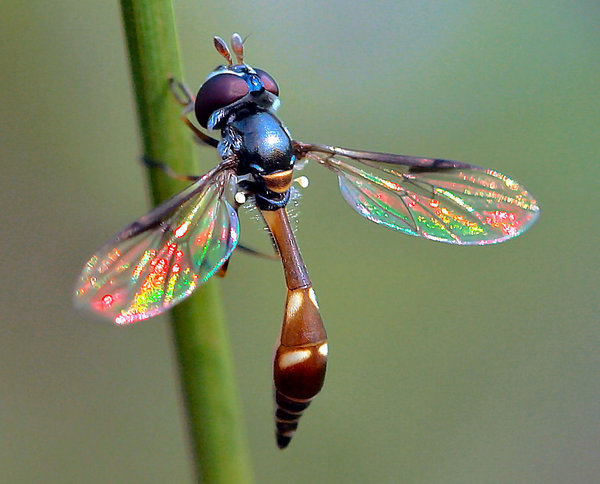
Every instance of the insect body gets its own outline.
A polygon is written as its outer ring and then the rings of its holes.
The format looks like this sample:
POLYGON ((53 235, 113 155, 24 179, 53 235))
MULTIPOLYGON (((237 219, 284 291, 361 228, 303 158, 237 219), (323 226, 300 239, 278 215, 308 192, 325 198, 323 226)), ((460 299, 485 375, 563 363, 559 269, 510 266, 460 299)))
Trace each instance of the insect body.
POLYGON ((279 104, 277 83, 269 74, 244 63, 242 39, 235 33, 230 44, 238 62, 233 63, 229 49, 222 39, 215 37, 215 47, 229 63, 215 69, 200 88, 195 100, 183 85, 178 84, 183 94, 174 91, 184 108, 183 118, 199 140, 218 149, 222 162, 202 177, 194 177, 189 187, 122 230, 94 254, 82 271, 75 292, 75 304, 121 324, 132 323, 162 313, 180 301, 225 266, 239 241, 238 206, 244 203, 254 203, 262 215, 282 261, 287 288, 285 312, 274 360, 277 445, 282 448, 287 447, 302 414, 323 385, 327 359, 327 342, 314 291, 291 229, 286 210, 290 195, 296 160, 307 159, 324 166, 336 174, 343 197, 359 213, 371 221, 404 233, 442 242, 464 245, 481 245, 500 242, 521 234, 536 220, 540 209, 525 187, 505 175, 460 162, 354 150, 294 141, 275 113, 279 104), (221 139, 217 140, 195 126, 186 116, 193 111, 201 128, 220 131, 221 139))

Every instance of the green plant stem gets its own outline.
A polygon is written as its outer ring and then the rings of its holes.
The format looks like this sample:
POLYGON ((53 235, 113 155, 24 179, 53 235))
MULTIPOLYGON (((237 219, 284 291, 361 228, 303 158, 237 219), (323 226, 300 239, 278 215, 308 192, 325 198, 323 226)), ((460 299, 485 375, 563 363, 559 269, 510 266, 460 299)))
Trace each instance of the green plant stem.
MULTIPOLYGON (((194 295, 171 311, 174 339, 198 480, 207 484, 220 483, 252 483, 252 474, 235 384, 227 333, 223 319, 223 313, 216 281, 201 286, 194 295)), ((172 4, 170 0, 121 0, 122 15, 127 41, 139 120, 145 154, 152 159, 168 164, 174 171, 182 173, 195 173, 192 136, 180 119, 181 109, 169 91, 168 76, 182 77, 172 4)), ((154 203, 160 203, 184 187, 157 169, 149 169, 149 177, 154 203)))

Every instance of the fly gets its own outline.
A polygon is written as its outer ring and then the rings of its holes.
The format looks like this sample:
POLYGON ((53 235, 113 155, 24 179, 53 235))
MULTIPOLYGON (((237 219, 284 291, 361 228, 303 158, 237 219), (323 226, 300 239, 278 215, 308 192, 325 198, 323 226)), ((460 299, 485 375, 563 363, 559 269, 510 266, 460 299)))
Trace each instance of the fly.
POLYGON ((76 285, 75 304, 122 325, 159 315, 178 303, 218 272, 223 272, 239 240, 238 207, 245 203, 254 204, 264 219, 282 262, 287 290, 284 316, 273 364, 276 411, 275 416, 277 445, 283 449, 289 444, 301 416, 323 385, 327 360, 327 339, 312 284, 299 250, 286 212, 296 163, 304 159, 322 165, 337 176, 342 195, 350 206, 368 220, 406 234, 458 245, 481 245, 497 243, 518 236, 530 227, 540 214, 536 201, 523 185, 499 172, 456 161, 363 151, 295 141, 275 113, 279 105, 279 87, 267 72, 244 63, 243 40, 235 33, 230 41, 237 63, 233 62, 230 50, 221 38, 214 37, 214 46, 227 62, 210 73, 194 98, 183 84, 171 81, 177 99, 184 107, 182 117, 199 141, 217 148, 221 162, 202 177, 188 177, 193 183, 184 190, 126 227, 96 252, 86 264, 76 285), (203 130, 220 130, 220 139, 213 138, 189 120, 188 116, 192 111, 203 130))

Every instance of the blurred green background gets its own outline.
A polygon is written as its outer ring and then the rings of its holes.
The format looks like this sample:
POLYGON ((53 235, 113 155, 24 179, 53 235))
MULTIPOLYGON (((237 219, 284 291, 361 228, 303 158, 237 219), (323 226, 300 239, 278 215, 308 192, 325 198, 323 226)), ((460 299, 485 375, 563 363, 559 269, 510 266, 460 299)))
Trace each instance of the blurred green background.
MULTIPOLYGON (((596 0, 509 2, 483 1, 251 1, 175 3, 187 81, 194 88, 220 60, 210 43, 212 35, 248 34, 247 61, 270 72, 280 83, 283 119, 297 139, 364 149, 457 159, 497 169, 523 182, 538 198, 543 214, 534 229, 514 241, 492 247, 453 247, 404 236, 371 224, 355 214, 338 195, 335 177, 318 166, 308 169, 312 185, 304 191, 298 218, 298 240, 315 286, 330 338, 330 361, 325 388, 307 412, 288 451, 277 451, 273 436, 270 358, 282 315, 285 290, 280 265, 239 254, 233 258, 223 289, 257 483, 290 483, 591 483, 600 481, 600 399, 598 209, 600 98, 600 5, 596 0)), ((34 1, 0 3, 0 119, 2 254, 0 364, 0 483, 186 483, 192 481, 168 322, 162 317, 124 329, 98 323, 75 312, 70 304, 73 283, 87 257, 112 234, 147 210, 148 200, 126 56, 118 2, 34 1)), ((200 172, 216 164, 215 152, 199 148, 200 172)), ((242 230, 249 238, 260 230, 248 223, 242 230)))

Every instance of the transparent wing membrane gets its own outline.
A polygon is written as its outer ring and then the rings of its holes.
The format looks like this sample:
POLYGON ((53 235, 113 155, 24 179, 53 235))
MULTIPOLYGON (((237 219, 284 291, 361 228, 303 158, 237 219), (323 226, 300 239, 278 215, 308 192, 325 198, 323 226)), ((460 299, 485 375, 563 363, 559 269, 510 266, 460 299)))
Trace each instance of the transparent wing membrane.
POLYGON ((352 208, 366 218, 374 222, 410 235, 420 236, 432 240, 461 245, 480 245, 497 243, 519 235, 531 226, 539 214, 539 209, 534 199, 524 186, 512 179, 497 172, 458 162, 367 152, 356 152, 339 148, 317 146, 317 151, 305 150, 304 155, 321 163, 337 174, 342 195, 352 208))
POLYGON ((230 170, 214 171, 206 175, 178 195, 151 211, 123 230, 93 255, 84 268, 75 291, 75 304, 121 324, 130 323, 151 317, 166 310, 189 295, 195 288, 209 279, 230 256, 237 244, 239 236, 239 225, 236 212, 226 199, 235 183, 235 177, 230 170))

